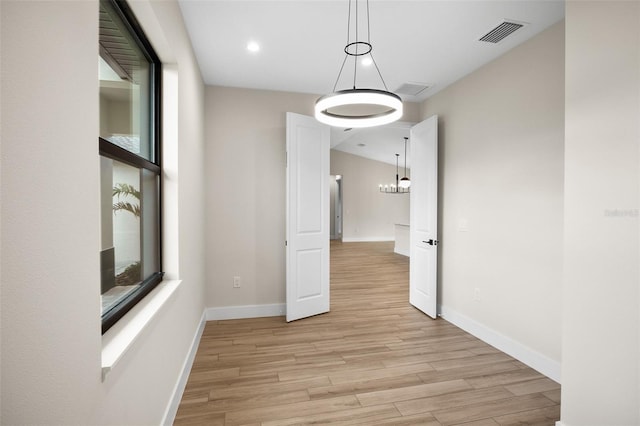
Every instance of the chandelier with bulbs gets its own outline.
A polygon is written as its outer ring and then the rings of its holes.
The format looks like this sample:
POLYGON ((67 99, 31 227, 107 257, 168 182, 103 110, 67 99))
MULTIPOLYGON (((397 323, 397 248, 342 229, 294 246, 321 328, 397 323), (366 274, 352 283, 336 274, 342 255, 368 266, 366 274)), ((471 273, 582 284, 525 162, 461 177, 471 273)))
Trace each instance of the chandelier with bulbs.
POLYGON ((408 138, 404 137, 405 150, 404 167, 404 175, 400 180, 399 175, 399 167, 398 162, 400 154, 396 153, 396 167, 395 184, 391 184, 379 185, 379 191, 383 193, 394 194, 402 194, 410 192, 410 187, 411 183, 410 179, 407 175, 406 161, 407 145, 408 138))

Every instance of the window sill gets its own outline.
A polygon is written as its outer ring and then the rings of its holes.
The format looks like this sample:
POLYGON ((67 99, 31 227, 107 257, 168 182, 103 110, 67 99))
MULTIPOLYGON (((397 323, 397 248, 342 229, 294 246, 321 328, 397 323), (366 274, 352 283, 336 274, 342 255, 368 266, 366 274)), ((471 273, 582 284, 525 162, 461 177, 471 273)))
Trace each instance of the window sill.
POLYGON ((157 287, 122 318, 102 336, 102 381, 104 382, 107 375, 123 357, 147 326, 162 308, 170 299, 180 285, 180 280, 164 281, 157 286, 157 287))

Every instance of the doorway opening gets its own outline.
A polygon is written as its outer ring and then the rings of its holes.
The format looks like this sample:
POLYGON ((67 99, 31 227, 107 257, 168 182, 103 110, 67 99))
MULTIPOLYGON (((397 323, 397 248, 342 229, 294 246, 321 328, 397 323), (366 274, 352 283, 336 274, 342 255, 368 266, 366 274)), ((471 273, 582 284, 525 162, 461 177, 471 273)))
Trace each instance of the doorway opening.
POLYGON ((342 199, 342 175, 330 175, 330 240, 342 240, 342 208, 343 204, 342 199))
MULTIPOLYGON (((335 147, 328 128, 310 117, 293 113, 287 113, 287 129, 286 148, 287 152, 286 247, 286 317, 288 322, 328 312, 330 308, 329 274, 330 241, 330 183, 331 167, 336 175, 342 170, 348 171, 347 201, 343 195, 340 205, 349 220, 344 220, 344 214, 340 214, 342 242, 360 242, 393 241, 396 237, 388 230, 393 221, 382 222, 382 227, 371 227, 370 213, 379 214, 385 209, 367 206, 361 199, 383 194, 378 191, 379 185, 372 192, 370 178, 364 179, 360 189, 353 185, 353 180, 363 175, 357 155, 350 155, 348 159, 338 157, 333 160, 335 147), (354 215, 364 213, 365 221, 354 221, 354 215), (351 202, 353 195, 355 202, 346 206, 345 201, 351 202)), ((437 116, 433 116, 409 128, 412 147, 411 157, 420 167, 412 169, 410 201, 410 282, 409 303, 435 319, 437 312, 437 267, 437 116)), ((368 143, 362 142, 355 146, 365 148, 368 143)))

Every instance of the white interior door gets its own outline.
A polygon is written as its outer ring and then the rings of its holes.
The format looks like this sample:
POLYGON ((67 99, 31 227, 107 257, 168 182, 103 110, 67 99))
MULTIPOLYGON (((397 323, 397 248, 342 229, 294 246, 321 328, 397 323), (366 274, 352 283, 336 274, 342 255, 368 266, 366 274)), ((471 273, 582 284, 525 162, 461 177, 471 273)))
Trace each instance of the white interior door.
POLYGON ((410 228, 410 303, 431 317, 436 319, 437 313, 437 202, 437 178, 438 174, 437 165, 437 116, 433 116, 412 127, 410 131, 411 157, 410 228))
POLYGON ((286 224, 286 320, 291 321, 327 312, 330 308, 329 285, 329 182, 330 129, 311 117, 287 112, 286 119, 287 123, 286 144, 287 155, 286 224))

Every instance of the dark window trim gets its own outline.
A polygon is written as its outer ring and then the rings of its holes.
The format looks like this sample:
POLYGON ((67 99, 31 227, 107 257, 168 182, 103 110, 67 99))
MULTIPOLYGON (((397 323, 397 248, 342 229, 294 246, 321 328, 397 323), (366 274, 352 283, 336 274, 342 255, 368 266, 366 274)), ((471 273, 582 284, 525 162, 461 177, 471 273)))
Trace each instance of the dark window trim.
POLYGON ((162 64, 129 6, 124 0, 106 0, 112 4, 134 38, 143 47, 143 51, 151 65, 151 84, 153 91, 149 100, 153 118, 152 128, 150 127, 153 152, 151 156, 154 160, 153 162, 128 151, 104 139, 99 136, 99 154, 103 156, 154 172, 159 178, 158 210, 159 228, 158 260, 159 270, 143 280, 139 288, 101 316, 102 324, 102 334, 106 333, 113 325, 125 315, 138 303, 162 282, 164 274, 162 266, 163 224, 162 204, 163 200, 162 157, 162 132, 162 110, 161 106, 162 94, 162 64))
POLYGON ((116 145, 101 137, 99 137, 99 154, 102 156, 117 160, 135 167, 147 169, 159 175, 161 171, 160 165, 149 161, 121 147, 116 145))
POLYGON ((120 319, 127 313, 139 302, 155 288, 162 281, 164 273, 162 272, 156 272, 142 282, 140 287, 129 295, 122 301, 102 315, 102 335, 108 330, 120 319))

